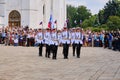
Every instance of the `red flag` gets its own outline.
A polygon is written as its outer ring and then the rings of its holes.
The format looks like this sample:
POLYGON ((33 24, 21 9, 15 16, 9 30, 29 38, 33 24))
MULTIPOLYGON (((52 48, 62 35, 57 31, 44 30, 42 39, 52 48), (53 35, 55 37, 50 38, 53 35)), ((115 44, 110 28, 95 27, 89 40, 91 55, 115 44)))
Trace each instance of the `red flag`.
POLYGON ((48 22, 48 28, 51 28, 51 22, 48 22))

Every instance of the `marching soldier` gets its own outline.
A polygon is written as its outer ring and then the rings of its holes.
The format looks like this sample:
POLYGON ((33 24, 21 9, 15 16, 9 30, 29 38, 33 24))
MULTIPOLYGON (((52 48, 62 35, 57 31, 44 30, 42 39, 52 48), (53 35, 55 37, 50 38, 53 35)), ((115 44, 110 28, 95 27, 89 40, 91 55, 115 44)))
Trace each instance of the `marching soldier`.
POLYGON ((74 27, 71 33, 71 41, 73 52, 73 56, 75 56, 75 48, 76 50, 75 38, 76 29, 74 27))
POLYGON ((62 38, 61 31, 59 29, 57 34, 58 36, 58 43, 61 47, 62 42, 62 38))
POLYGON ((68 29, 65 27, 64 26, 64 31, 62 33, 62 38, 63 50, 64 59, 68 59, 68 54, 70 42, 70 38, 68 29))
POLYGON ((46 47, 46 52, 45 56, 46 58, 50 58, 50 47, 51 37, 50 30, 51 29, 47 28, 45 33, 44 36, 46 47))
POLYGON ((51 45, 53 55, 52 59, 56 59, 57 57, 58 44, 58 37, 56 29, 53 29, 52 32, 51 36, 52 42, 52 47, 51 45))
POLYGON ((83 35, 81 30, 81 33, 79 28, 78 27, 76 31, 75 38, 76 48, 77 58, 80 58, 80 53, 83 42, 83 35))
POLYGON ((37 36, 37 40, 36 38, 38 45, 39 43, 39 56, 42 56, 42 51, 44 43, 43 39, 45 39, 43 37, 44 35, 42 31, 42 29, 39 29, 37 36))

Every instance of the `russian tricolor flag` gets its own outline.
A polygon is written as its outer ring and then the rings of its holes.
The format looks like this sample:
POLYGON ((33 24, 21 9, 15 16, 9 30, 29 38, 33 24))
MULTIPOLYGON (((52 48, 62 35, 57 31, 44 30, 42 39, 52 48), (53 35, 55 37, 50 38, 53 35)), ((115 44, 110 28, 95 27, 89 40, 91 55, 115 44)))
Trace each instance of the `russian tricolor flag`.
POLYGON ((54 27, 53 15, 51 14, 50 13, 50 18, 48 24, 48 28, 53 29, 54 27))

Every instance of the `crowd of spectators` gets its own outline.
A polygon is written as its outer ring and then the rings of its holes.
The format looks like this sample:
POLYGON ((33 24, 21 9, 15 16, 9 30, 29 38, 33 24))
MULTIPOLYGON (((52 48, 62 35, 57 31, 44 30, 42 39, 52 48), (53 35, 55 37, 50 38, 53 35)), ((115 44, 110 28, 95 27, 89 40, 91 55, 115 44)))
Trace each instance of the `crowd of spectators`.
POLYGON ((102 47, 110 49, 117 51, 120 51, 120 31, 118 30, 116 31, 105 31, 97 32, 85 31, 84 36, 84 41, 83 39, 84 45, 84 46, 91 47, 102 47))
MULTIPOLYGON (((0 44, 4 44, 6 46, 25 46, 23 47, 35 46, 36 40, 35 41, 36 37, 37 33, 38 33, 38 29, 32 29, 28 27, 23 28, 21 27, 16 27, 12 28, 8 27, 2 27, 4 28, 0 28, 0 44)), ((104 31, 104 30, 100 32, 93 32, 89 30, 83 30, 83 36, 84 34, 83 42, 83 46, 86 47, 102 47, 112 49, 116 51, 118 51, 116 50, 120 51, 120 32, 119 30, 115 31, 104 31)), ((71 29, 68 31, 70 32, 73 30, 71 29)), ((61 33, 59 32, 63 32, 59 30, 58 32, 61 33)), ((45 31, 44 29, 43 33, 45 31)))

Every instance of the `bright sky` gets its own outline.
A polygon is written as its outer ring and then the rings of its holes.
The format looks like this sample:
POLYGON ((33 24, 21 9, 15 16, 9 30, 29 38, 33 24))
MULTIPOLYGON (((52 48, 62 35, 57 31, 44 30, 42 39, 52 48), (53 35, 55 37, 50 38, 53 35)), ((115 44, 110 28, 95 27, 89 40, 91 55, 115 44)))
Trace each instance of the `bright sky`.
POLYGON ((70 4, 77 7, 77 6, 82 5, 84 5, 88 8, 86 9, 90 9, 92 13, 93 14, 97 14, 99 11, 100 10, 105 7, 103 6, 110 0, 67 0, 67 4, 70 4))

